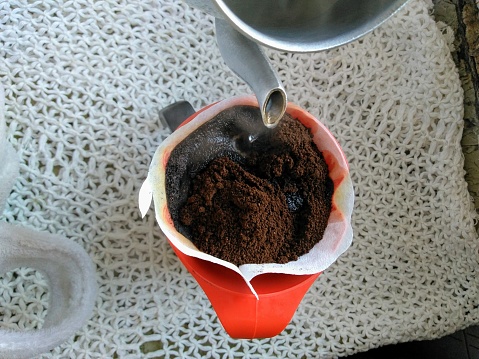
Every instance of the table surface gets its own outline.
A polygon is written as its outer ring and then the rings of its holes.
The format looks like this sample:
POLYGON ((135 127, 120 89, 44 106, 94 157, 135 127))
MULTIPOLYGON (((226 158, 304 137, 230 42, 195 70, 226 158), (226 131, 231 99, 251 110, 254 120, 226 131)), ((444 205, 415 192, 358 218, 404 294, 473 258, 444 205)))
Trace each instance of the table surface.
MULTIPOLYGON (((479 40, 479 12, 478 7, 479 2, 474 0, 466 0, 462 1, 456 0, 434 0, 434 16, 436 20, 447 23, 454 31, 455 40, 454 45, 453 57, 459 71, 462 84, 464 91, 464 119, 465 123, 462 141, 462 146, 464 154, 466 174, 465 178, 468 183, 470 193, 474 197, 476 209, 479 211, 479 40)), ((479 223, 477 228, 479 231, 479 223)))

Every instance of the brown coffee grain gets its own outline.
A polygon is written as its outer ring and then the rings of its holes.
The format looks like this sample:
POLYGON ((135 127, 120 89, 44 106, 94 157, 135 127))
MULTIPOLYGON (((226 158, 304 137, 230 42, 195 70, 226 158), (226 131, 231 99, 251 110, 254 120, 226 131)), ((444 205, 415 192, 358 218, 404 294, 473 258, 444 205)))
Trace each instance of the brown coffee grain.
POLYGON ((312 141, 312 137, 308 129, 298 121, 286 115, 274 130, 268 130, 252 142, 244 161, 237 161, 231 156, 219 156, 208 163, 203 170, 195 175, 190 186, 188 198, 178 211, 180 224, 185 227, 191 241, 202 251, 238 265, 249 263, 284 263, 295 260, 300 256, 308 252, 323 236, 331 210, 333 187, 324 158, 312 141))

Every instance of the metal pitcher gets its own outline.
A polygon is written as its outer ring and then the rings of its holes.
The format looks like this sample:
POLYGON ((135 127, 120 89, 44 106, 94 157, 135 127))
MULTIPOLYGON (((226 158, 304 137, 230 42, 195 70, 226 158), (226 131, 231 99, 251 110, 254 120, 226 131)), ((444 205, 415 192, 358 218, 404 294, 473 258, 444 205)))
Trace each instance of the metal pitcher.
POLYGON ((258 44, 275 49, 290 52, 315 52, 333 48, 360 38, 384 22, 404 5, 408 0, 251 0, 185 0, 185 2, 215 17, 216 36, 220 51, 227 65, 250 86, 257 98, 261 111, 264 124, 268 127, 274 127, 283 115, 286 107, 287 97, 280 79, 258 44))

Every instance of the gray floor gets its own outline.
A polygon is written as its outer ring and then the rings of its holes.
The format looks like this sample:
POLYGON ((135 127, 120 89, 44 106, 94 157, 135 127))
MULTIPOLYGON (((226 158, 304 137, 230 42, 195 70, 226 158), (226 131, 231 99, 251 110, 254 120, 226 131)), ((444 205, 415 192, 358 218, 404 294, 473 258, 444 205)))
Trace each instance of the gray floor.
POLYGON ((364 353, 360 353, 347 357, 349 359, 412 359, 479 359, 479 326, 474 326, 445 337, 435 340, 411 342, 394 345, 385 346, 380 348, 374 349, 364 353))

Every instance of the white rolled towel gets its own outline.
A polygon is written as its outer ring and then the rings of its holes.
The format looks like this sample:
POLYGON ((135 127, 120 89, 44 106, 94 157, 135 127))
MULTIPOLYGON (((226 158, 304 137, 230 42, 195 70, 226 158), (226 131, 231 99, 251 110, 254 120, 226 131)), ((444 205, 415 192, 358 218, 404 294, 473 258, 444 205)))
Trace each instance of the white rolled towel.
MULTIPOLYGON (((0 358, 14 359, 19 358, 30 358, 50 350, 67 340, 84 325, 91 315, 94 307, 97 290, 95 271, 94 265, 85 250, 79 245, 61 236, 38 231, 13 224, 0 221, 0 274, 22 267, 32 268, 43 274, 47 281, 49 296, 49 304, 43 327, 37 330, 18 331, 14 330, 0 330, 0 358)), ((4 94, 3 89, 0 85, 0 215, 4 212, 5 204, 19 172, 19 162, 17 154, 6 138, 6 127, 4 115, 4 94)))

